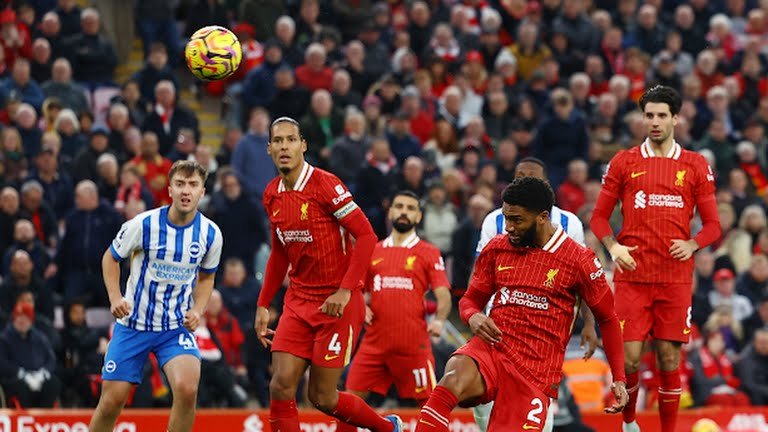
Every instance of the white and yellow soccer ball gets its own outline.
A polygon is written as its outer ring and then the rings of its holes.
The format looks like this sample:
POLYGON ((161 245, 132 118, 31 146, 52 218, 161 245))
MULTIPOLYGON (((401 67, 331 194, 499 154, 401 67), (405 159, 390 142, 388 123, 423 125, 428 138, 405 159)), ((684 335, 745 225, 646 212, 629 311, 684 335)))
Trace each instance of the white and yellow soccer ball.
POLYGON ((190 38, 185 50, 185 56, 188 67, 194 76, 204 81, 220 80, 228 77, 236 71, 242 59, 242 50, 240 42, 233 32, 226 28, 219 26, 206 26, 196 31, 190 38))

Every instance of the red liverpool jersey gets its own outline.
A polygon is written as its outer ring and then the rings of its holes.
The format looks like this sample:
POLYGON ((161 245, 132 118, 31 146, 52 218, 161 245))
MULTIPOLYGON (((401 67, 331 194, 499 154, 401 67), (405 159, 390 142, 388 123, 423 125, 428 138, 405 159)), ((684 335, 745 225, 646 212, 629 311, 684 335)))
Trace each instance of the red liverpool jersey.
POLYGON ((691 223, 695 208, 710 200, 714 200, 714 176, 704 157, 694 152, 682 149, 676 142, 666 157, 656 157, 647 140, 642 145, 617 153, 611 161, 603 180, 602 193, 614 201, 621 200, 623 221, 621 230, 617 237, 618 242, 626 246, 639 246, 631 254, 638 266, 635 271, 615 272, 614 280, 645 283, 691 283, 694 259, 683 261, 672 258, 669 250, 674 239, 687 240, 691 238, 691 223))
POLYGON ((429 338, 426 330, 424 296, 427 290, 439 287, 449 287, 443 260, 438 248, 413 234, 399 247, 394 246, 391 236, 377 244, 372 256, 365 287, 371 293, 370 306, 373 312, 373 320, 371 325, 367 327, 363 343, 369 344, 382 353, 414 353, 418 351, 431 350, 429 338))
POLYGON ((551 397, 557 397, 557 389, 562 376, 562 366, 566 347, 570 337, 577 296, 584 298, 588 305, 594 305, 610 292, 601 264, 592 251, 580 245, 568 237, 561 227, 557 226, 555 233, 543 248, 519 247, 512 246, 507 235, 500 235, 492 239, 479 255, 469 289, 481 292, 489 299, 495 294, 490 317, 502 333, 502 341, 495 346, 511 359, 524 377, 551 397))
POLYGON ((287 190, 278 176, 266 186, 263 196, 263 204, 269 218, 272 229, 286 252, 291 268, 289 274, 291 287, 299 298, 310 300, 323 300, 338 289, 350 263, 351 251, 351 237, 340 225, 339 220, 358 208, 346 186, 336 176, 323 170, 316 168, 305 162, 302 170, 292 190, 287 190))

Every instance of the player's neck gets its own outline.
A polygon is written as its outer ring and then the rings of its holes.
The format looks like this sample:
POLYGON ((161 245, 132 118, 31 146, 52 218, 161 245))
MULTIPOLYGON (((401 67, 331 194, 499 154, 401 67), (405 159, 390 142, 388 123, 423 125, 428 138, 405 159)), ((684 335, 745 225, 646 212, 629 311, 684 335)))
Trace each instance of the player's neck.
POLYGON ((175 226, 185 226, 191 223, 194 219, 196 215, 196 210, 188 213, 184 214, 175 209, 175 208, 172 204, 168 212, 167 218, 170 223, 175 226))
POLYGON ((280 172, 280 176, 284 185, 287 190, 293 190, 296 183, 301 173, 306 162, 302 161, 298 166, 293 168, 287 173, 280 172))
POLYGON ((666 157, 669 153, 671 149, 674 144, 674 139, 671 134, 664 142, 658 144, 653 141, 649 139, 648 141, 651 148, 655 156, 660 157, 666 157))
POLYGON ((549 221, 547 221, 543 228, 537 231, 537 237, 536 241, 539 248, 542 248, 549 242, 556 231, 556 226, 549 221))
POLYGON ((393 245, 396 247, 402 246, 406 240, 407 240, 414 234, 415 230, 410 230, 404 233, 401 233, 396 230, 393 230, 391 236, 392 234, 393 245))

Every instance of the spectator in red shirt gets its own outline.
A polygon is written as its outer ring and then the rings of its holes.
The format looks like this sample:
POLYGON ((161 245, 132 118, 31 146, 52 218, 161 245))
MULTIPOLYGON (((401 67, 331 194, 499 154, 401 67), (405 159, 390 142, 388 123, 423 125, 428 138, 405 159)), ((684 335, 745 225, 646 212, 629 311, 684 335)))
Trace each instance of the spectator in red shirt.
POLYGON ((318 43, 311 43, 308 47, 305 53, 305 63, 296 69, 296 76, 298 84, 302 85, 313 92, 319 89, 331 90, 333 75, 333 70, 325 65, 326 57, 326 52, 324 47, 318 43))
POLYGON ((560 208, 577 214, 586 201, 585 186, 588 179, 588 164, 583 160, 579 159, 575 159, 568 163, 568 170, 566 179, 560 186, 557 191, 557 203, 560 208))
POLYGON ((31 36, 29 30, 25 24, 17 21, 16 13, 11 8, 5 8, 0 14, 0 43, 4 52, 5 64, 10 68, 15 62, 16 58, 22 57, 30 59, 32 55, 32 45, 31 36))
POLYGON ((159 154, 159 142, 156 134, 152 132, 145 132, 142 137, 141 148, 141 154, 135 157, 130 161, 137 169, 140 174, 144 179, 154 198, 154 206, 160 206, 170 204, 170 198, 167 189, 168 184, 167 180, 172 164, 170 160, 163 157, 159 154))
POLYGON ((246 376, 247 372, 242 360, 242 345, 245 339, 238 322, 229 312, 223 304, 221 293, 214 289, 212 293, 205 312, 206 324, 209 329, 214 333, 220 342, 220 346, 225 357, 226 361, 238 376, 246 376))
POLYGON ((401 94, 401 109, 409 115, 410 121, 411 132, 419 141, 422 146, 430 139, 434 130, 435 126, 434 118, 427 113, 422 105, 421 94, 415 86, 411 85, 405 88, 401 94))
POLYGON ((711 406, 750 406, 750 400, 744 392, 738 390, 740 383, 734 372, 734 365, 726 354, 724 339, 722 333, 716 331, 708 333, 705 337, 705 344, 698 351, 691 354, 688 359, 692 366, 693 375, 690 380, 692 385, 694 399, 697 404, 711 406))

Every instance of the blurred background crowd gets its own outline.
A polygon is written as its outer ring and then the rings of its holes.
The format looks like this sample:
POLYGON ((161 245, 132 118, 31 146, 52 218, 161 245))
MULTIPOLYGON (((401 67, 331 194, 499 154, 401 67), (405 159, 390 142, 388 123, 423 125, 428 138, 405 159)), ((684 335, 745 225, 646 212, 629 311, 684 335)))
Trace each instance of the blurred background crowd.
MULTIPOLYGON (((684 406, 768 404, 768 137, 768 2, 753 0, 384 0, 133 0, 13 0, 0 11, 0 285, 0 378, 8 406, 93 406, 99 393, 99 371, 112 324, 99 260, 123 221, 147 209, 169 203, 166 175, 174 160, 196 159, 211 172, 201 210, 221 226, 225 240, 215 293, 197 338, 204 358, 200 406, 268 406, 269 354, 255 342, 252 325, 265 259, 269 252, 267 219, 261 207, 261 191, 277 173, 265 149, 270 121, 283 114, 298 119, 308 144, 307 160, 336 174, 348 185, 382 239, 389 233, 386 211, 392 191, 408 188, 424 199, 424 218, 418 233, 444 253, 455 299, 465 292, 483 217, 500 204, 500 192, 514 176, 516 162, 531 155, 544 161, 560 207, 577 214, 584 223, 587 241, 610 270, 611 262, 587 227, 606 165, 616 151, 640 144, 647 134, 636 101, 647 87, 659 84, 676 87, 685 99, 674 134, 678 143, 705 156, 715 171, 722 237, 714 246, 697 253, 692 342, 686 346, 684 406), (216 24, 234 30, 245 52, 241 68, 228 80, 205 84, 193 81, 183 62, 185 38, 201 26, 216 24)), ((610 378, 603 353, 584 363, 576 339, 564 367, 571 411, 601 410, 610 378)), ((166 406, 168 388, 154 360, 147 363, 145 380, 132 397, 131 406, 166 406)), ((657 374, 651 350, 644 365, 642 408, 654 409, 657 374)), ((435 341, 437 357, 445 359, 457 340, 435 341)), ((279 316, 281 304, 273 304, 273 324, 279 316)), ((467 334, 456 316, 451 321, 467 334)))

